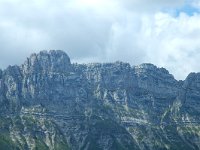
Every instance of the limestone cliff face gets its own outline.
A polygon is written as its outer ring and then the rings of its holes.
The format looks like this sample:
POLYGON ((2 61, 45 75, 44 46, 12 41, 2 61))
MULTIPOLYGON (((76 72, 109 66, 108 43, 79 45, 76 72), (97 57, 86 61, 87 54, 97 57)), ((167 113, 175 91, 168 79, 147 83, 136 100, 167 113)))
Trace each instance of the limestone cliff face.
POLYGON ((31 74, 50 73, 63 73, 70 72, 72 68, 71 69, 71 64, 70 59, 67 54, 62 51, 59 50, 57 51, 52 50, 48 52, 46 51, 42 51, 38 54, 32 54, 29 59, 28 57, 27 59, 23 65, 21 66, 23 73, 27 74, 31 74))
POLYGON ((139 87, 147 90, 154 93, 154 94, 162 97, 166 96, 170 96, 174 97, 177 95, 178 89, 178 80, 177 82, 174 78, 166 69, 162 68, 158 68, 155 66, 151 64, 141 64, 143 65, 136 66, 135 65, 134 70, 137 76, 138 81, 138 85, 139 87))
POLYGON ((62 51, 42 51, 37 54, 33 54, 20 66, 10 66, 4 70, 0 70, 0 112, 1 116, 0 123, 0 149, 52 149, 93 150, 97 149, 108 150, 113 150, 122 149, 126 150, 139 149, 143 150, 150 149, 200 149, 200 124, 199 120, 200 108, 200 74, 191 73, 184 81, 177 81, 166 69, 157 67, 151 64, 142 64, 138 66, 132 66, 127 63, 119 62, 111 63, 71 64, 69 56, 62 51))

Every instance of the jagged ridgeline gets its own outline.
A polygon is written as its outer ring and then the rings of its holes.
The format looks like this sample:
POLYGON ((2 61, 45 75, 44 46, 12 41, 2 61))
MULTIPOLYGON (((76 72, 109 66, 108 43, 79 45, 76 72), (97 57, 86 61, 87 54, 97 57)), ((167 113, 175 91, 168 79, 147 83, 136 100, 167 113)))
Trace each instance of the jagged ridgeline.
POLYGON ((37 54, 33 54, 20 66, 10 66, 4 70, 0 70, 0 150, 135 150, 162 150, 166 149, 175 150, 184 150, 200 149, 200 74, 191 73, 184 81, 177 81, 165 68, 158 68, 151 64, 144 64, 137 66, 131 66, 127 63, 119 62, 111 63, 71 64, 70 59, 67 54, 62 51, 53 51, 42 51, 37 54))

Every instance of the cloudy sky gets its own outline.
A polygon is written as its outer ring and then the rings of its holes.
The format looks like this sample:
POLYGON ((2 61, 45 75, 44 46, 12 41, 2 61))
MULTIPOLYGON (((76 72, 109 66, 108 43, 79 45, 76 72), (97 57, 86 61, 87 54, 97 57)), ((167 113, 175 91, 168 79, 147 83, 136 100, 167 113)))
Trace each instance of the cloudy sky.
POLYGON ((9 65, 20 64, 32 53, 42 50, 57 49, 61 49, 66 51, 73 62, 85 63, 92 62, 113 62, 118 60, 128 62, 132 65, 137 65, 143 63, 152 63, 160 67, 165 67, 174 75, 176 79, 184 79, 189 72, 200 72, 200 0, 0 0, 0 67, 5 68, 9 65))

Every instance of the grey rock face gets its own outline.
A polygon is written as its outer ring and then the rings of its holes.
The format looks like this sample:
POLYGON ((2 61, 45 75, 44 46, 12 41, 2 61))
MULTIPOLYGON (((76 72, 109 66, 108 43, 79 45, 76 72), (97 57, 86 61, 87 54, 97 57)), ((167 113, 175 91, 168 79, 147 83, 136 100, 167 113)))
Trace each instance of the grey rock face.
POLYGON ((46 51, 42 51, 38 54, 32 54, 29 59, 28 57, 26 61, 22 66, 22 71, 23 69, 24 73, 31 73, 29 74, 36 73, 50 73, 52 72, 57 73, 61 73, 70 72, 71 70, 71 64, 70 59, 67 54, 62 51, 59 50, 59 51, 52 50, 48 52, 46 51))
POLYGON ((3 72, 0 68, 0 79, 2 79, 2 76, 3 72))
POLYGON ((200 106, 200 73, 190 73, 184 82, 183 87, 183 92, 182 90, 183 95, 183 99, 182 97, 183 102, 183 106, 186 108, 183 110, 191 114, 195 114, 195 117, 198 118, 197 114, 199 114, 200 106))
POLYGON ((167 95, 168 96, 176 96, 178 91, 178 80, 177 82, 174 78, 166 69, 162 68, 158 68, 155 66, 151 64, 141 64, 143 65, 135 66, 134 69, 138 79, 138 86, 141 88, 146 89, 149 91, 161 96, 167 95))
POLYGON ((0 149, 20 149, 52 149, 93 150, 97 149, 108 150, 126 150, 139 149, 143 150, 150 149, 200 149, 200 122, 199 118, 200 110, 200 74, 191 73, 184 81, 177 81, 166 69, 157 67, 151 64, 142 64, 138 66, 131 66, 127 63, 119 62, 112 63, 72 64, 67 54, 62 51, 42 51, 37 54, 33 54, 20 66, 10 66, 4 70, 0 70, 0 149))

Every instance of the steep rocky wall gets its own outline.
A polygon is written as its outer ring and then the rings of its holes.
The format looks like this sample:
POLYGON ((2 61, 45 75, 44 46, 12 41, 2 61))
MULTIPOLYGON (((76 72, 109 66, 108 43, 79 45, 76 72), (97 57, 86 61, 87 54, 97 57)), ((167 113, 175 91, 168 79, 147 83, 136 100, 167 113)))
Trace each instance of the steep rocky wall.
POLYGON ((100 149, 106 150, 121 149, 189 149, 196 149, 200 148, 200 124, 199 120, 200 108, 200 77, 199 73, 192 73, 187 77, 185 81, 177 81, 166 69, 157 67, 151 64, 143 64, 136 66, 121 62, 107 63, 75 64, 71 64, 69 56, 62 51, 53 51, 42 51, 37 54, 33 54, 20 66, 10 66, 4 70, 0 70, 0 114, 2 115, 0 123, 0 142, 10 143, 10 150, 17 146, 21 149, 34 149, 39 145, 46 149, 59 149, 59 145, 64 149, 72 149, 76 150, 83 149, 89 150, 100 149), (38 143, 39 139, 43 143, 38 143), (30 138, 27 137, 30 133, 30 138))

